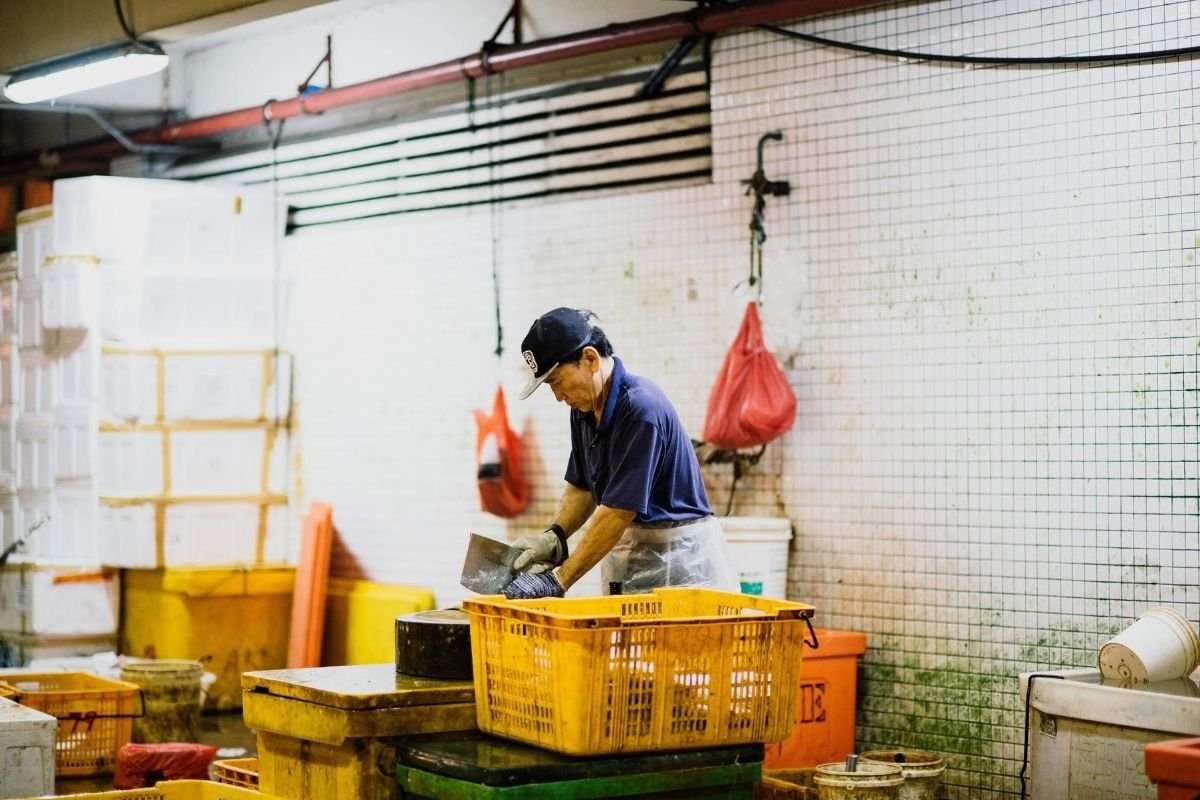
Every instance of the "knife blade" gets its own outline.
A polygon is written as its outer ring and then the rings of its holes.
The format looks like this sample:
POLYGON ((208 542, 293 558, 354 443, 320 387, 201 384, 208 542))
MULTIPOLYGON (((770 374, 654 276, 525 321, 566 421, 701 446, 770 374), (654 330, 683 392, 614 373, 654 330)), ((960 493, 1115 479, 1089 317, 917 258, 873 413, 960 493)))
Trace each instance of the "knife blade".
POLYGON ((459 583, 469 590, 482 594, 498 594, 517 576, 512 564, 523 551, 496 540, 471 532, 470 538, 459 583))

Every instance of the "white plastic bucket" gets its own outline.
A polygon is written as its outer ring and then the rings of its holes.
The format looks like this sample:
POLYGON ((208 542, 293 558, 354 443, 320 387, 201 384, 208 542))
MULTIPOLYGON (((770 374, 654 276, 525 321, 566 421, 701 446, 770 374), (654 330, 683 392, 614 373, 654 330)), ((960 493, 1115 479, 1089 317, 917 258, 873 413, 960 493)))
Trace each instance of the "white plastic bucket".
POLYGON ((1101 647, 1098 659, 1100 671, 1105 678, 1136 683, 1154 682, 1176 679, 1190 675, 1200 663, 1200 636, 1192 624, 1176 610, 1166 607, 1158 607, 1141 614, 1135 622, 1101 647))
POLYGON ((786 599, 790 541, 792 537, 791 521, 786 518, 764 517, 722 517, 720 521, 730 548, 730 553, 743 593, 782 599, 786 599))

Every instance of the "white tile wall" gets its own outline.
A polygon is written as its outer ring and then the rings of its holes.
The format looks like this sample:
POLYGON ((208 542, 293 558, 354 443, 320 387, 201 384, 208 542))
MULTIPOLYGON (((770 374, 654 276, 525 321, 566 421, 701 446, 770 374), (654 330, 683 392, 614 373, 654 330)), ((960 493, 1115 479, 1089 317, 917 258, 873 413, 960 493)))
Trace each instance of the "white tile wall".
MULTIPOLYGON (((700 433, 709 388, 744 307, 750 203, 738 181, 751 177, 757 138, 774 129, 785 137, 765 148, 767 176, 792 181, 793 194, 767 203, 763 315, 767 336, 799 395, 797 424, 737 486, 733 514, 786 514, 795 526, 789 593, 817 605, 820 625, 868 632, 858 746, 927 748, 947 756, 946 791, 950 798, 1015 797, 1023 716, 1015 688, 1018 671, 1091 665, 1102 642, 1150 605, 1169 604, 1200 620, 1200 336, 1197 264, 1195 64, 1185 59, 1107 66, 977 68, 849 53, 747 31, 717 41, 713 82, 714 180, 712 186, 568 200, 413 216, 303 233, 288 240, 286 262, 295 282, 289 344, 297 354, 306 495, 332 503, 342 544, 334 570, 432 587, 443 605, 463 596, 456 582, 468 530, 506 538, 544 525, 555 507, 567 451, 566 411, 543 392, 524 402, 512 400, 524 378, 518 343, 535 315, 558 304, 592 308, 631 370, 655 378, 673 398, 693 436, 700 433), (509 522, 480 513, 474 483, 472 408, 486 408, 498 381, 509 391, 511 422, 525 437, 533 498, 527 513, 509 522), (497 363, 491 273, 495 235, 505 353, 497 363)), ((803 22, 797 29, 875 46, 964 54, 1065 55, 1196 45, 1194 4, 1017 4, 936 2, 882 7, 803 22)), ((710 497, 722 512, 728 500, 729 467, 709 467, 710 497)))

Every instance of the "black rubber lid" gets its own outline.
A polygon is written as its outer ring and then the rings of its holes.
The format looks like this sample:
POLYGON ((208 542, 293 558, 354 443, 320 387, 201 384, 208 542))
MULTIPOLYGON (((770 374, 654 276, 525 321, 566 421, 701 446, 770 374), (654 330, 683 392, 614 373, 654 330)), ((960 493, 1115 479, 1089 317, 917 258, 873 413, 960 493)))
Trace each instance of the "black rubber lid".
POLYGON ((435 774, 489 786, 500 787, 680 770, 761 762, 765 754, 762 744, 679 752, 585 758, 572 757, 483 734, 475 734, 468 738, 437 741, 397 742, 397 757, 400 764, 435 774))

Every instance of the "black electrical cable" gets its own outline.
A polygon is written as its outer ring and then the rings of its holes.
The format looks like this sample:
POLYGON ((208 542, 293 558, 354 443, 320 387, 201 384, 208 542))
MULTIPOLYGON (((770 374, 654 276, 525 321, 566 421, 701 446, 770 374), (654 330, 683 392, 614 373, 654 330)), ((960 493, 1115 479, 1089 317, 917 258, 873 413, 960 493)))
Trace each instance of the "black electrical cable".
POLYGON ((130 26, 125 17, 122 6, 122 0, 114 0, 114 6, 119 24, 131 44, 144 52, 159 54, 163 53, 161 48, 157 45, 140 40, 130 26))
POLYGON ((1200 46, 1187 47, 1159 51, 1071 56, 1021 57, 985 56, 966 56, 924 53, 903 50, 883 48, 829 39, 767 24, 761 24, 754 27, 782 36, 820 45, 844 49, 867 54, 916 60, 969 64, 1008 66, 1033 65, 1064 65, 1094 63, 1120 63, 1190 56, 1200 54, 1200 46))

